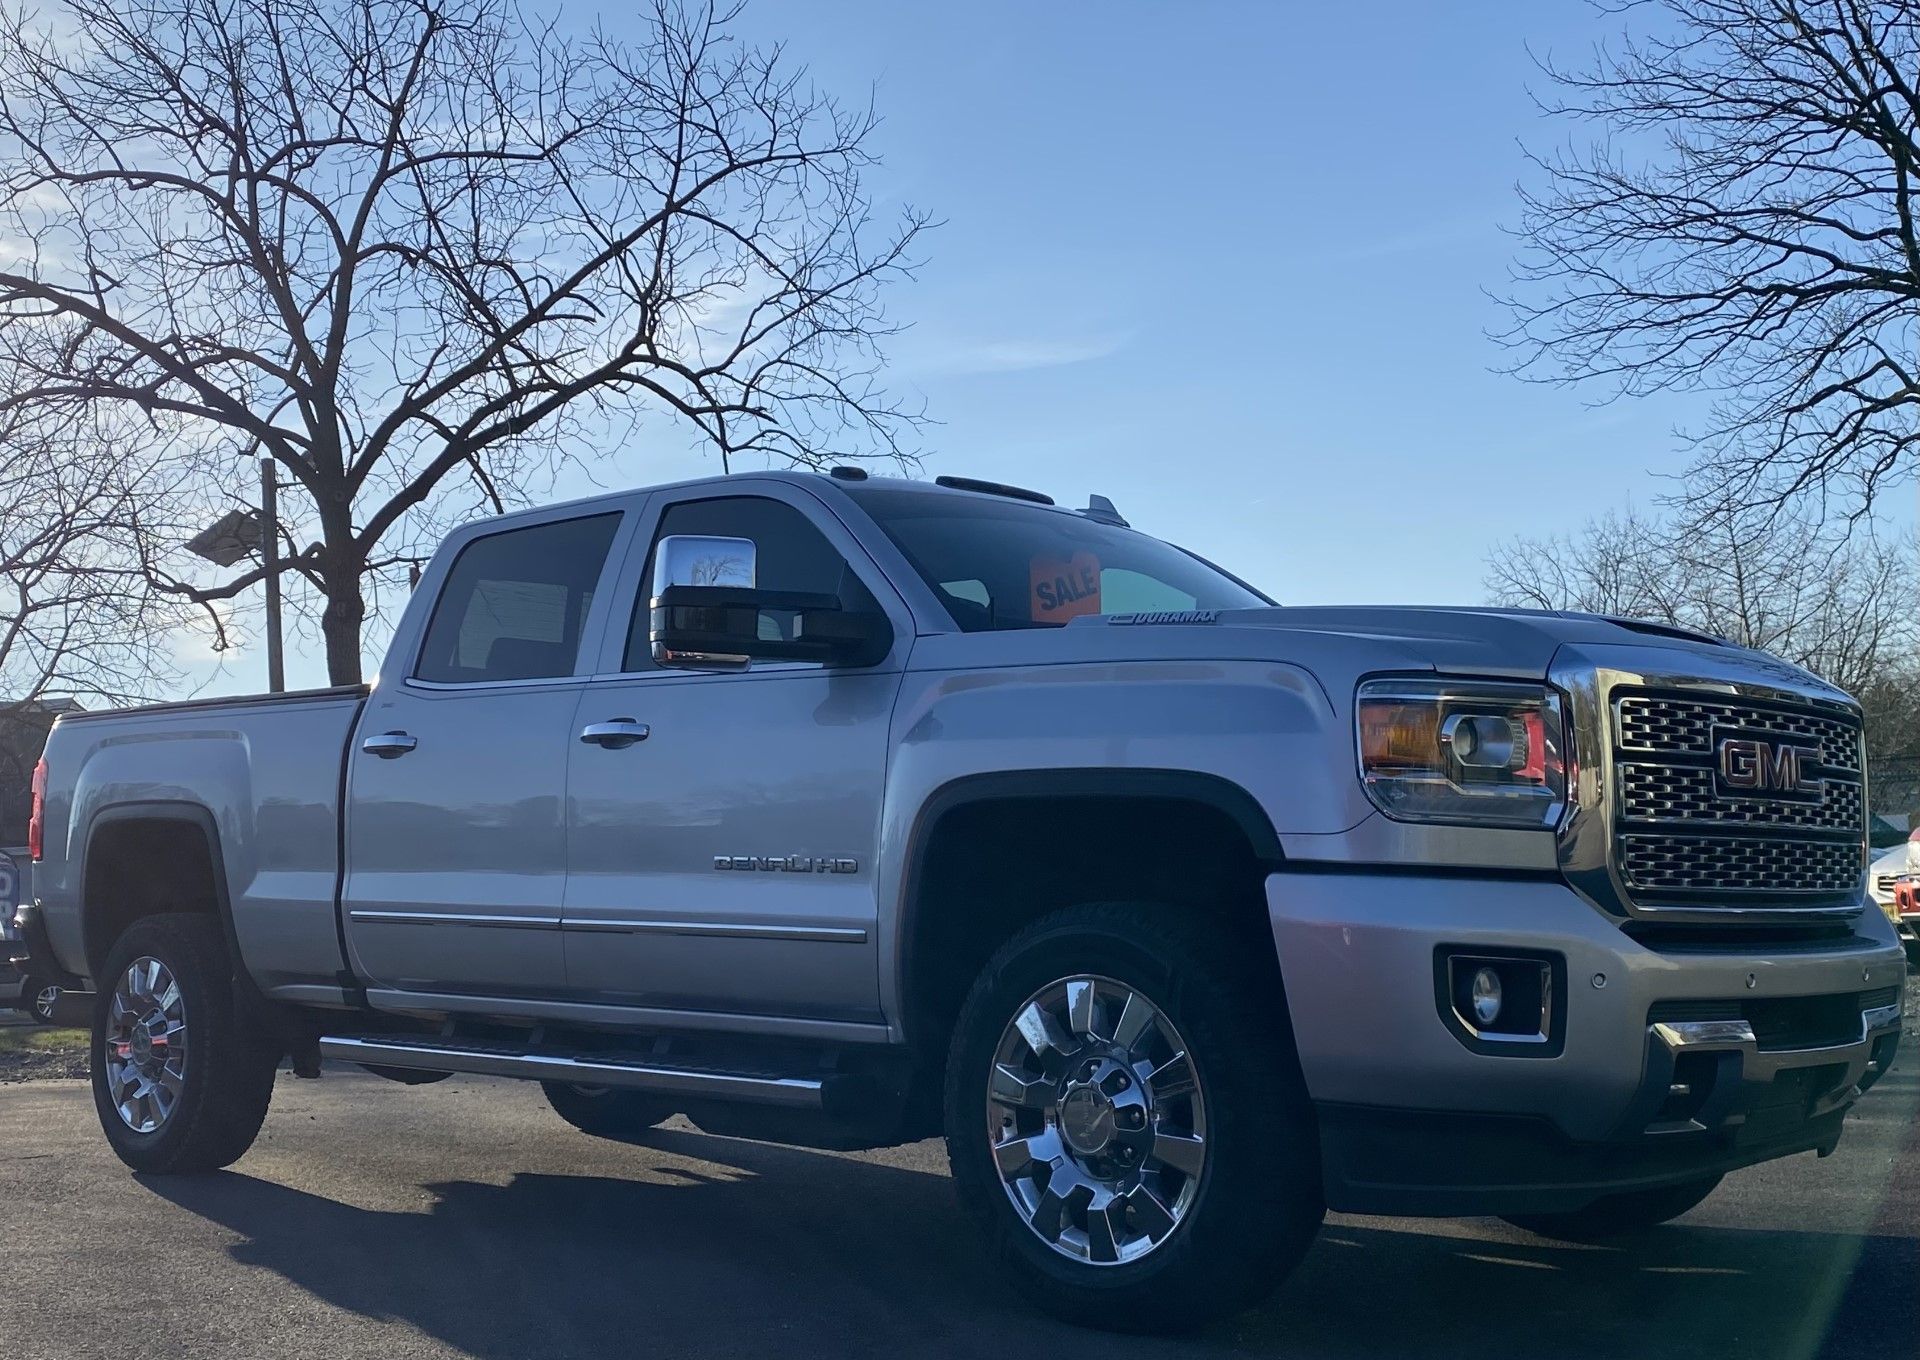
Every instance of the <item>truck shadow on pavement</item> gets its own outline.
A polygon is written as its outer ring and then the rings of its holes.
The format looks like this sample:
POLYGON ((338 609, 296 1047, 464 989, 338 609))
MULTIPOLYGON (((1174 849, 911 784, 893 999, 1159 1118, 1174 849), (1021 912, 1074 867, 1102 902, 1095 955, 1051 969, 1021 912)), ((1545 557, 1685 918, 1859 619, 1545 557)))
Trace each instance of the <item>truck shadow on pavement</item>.
MULTIPOLYGON (((967 1230, 943 1176, 883 1164, 666 1130, 646 1142, 671 1156, 635 1166, 632 1178, 526 1173, 500 1186, 461 1180, 422 1187, 433 1201, 426 1212, 369 1210, 239 1173, 146 1182, 155 1194, 240 1236, 230 1254, 352 1314, 404 1325, 485 1360, 538 1356, 967 1355, 998 1353, 1016 1340, 1025 1354, 1088 1345, 1089 1337, 1034 1313, 1005 1290, 967 1230)), ((1917 1327, 1912 1285, 1920 1269, 1920 1243, 1909 1237, 1669 1226, 1618 1248, 1551 1244, 1496 1225, 1333 1220, 1297 1273, 1263 1310, 1185 1341, 1111 1337, 1092 1341, 1104 1355, 1236 1354, 1376 1357, 1431 1354, 1806 1357, 1909 1353, 1917 1327)))

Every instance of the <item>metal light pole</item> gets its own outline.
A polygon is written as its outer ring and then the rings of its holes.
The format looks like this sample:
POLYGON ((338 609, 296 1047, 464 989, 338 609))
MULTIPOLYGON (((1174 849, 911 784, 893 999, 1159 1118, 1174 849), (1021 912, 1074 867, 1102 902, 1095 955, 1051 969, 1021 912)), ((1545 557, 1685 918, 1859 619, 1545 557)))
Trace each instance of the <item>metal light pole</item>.
POLYGON ((264 571, 268 684, 269 692, 280 694, 285 688, 281 617, 281 593, 277 562, 277 490, 273 459, 263 456, 260 460, 261 486, 261 516, 259 549, 264 571))
POLYGON ((261 486, 260 510, 232 510, 188 542, 187 548, 197 556, 226 568, 257 552, 262 560, 266 607, 268 686, 271 693, 285 691, 281 620, 281 596, 277 556, 277 525, 276 480, 271 458, 260 459, 261 486))

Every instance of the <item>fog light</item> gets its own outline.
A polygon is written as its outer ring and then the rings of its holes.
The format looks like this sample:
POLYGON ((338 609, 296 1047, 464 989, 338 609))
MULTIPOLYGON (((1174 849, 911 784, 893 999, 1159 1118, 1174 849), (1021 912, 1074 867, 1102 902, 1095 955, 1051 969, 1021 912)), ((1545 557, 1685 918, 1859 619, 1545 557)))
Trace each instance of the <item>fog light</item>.
POLYGON ((1470 1001, 1473 1013, 1478 1023, 1483 1027, 1490 1027, 1499 1019, 1502 1003, 1502 987, 1497 973, 1492 967, 1481 967, 1473 975, 1470 986, 1470 1001))
POLYGON ((1480 1052, 1552 1057, 1560 1051, 1566 1021, 1554 998, 1564 990, 1565 964, 1563 956, 1541 952, 1499 954, 1442 945, 1435 949, 1434 976, 1441 1019, 1468 1047, 1480 1052))

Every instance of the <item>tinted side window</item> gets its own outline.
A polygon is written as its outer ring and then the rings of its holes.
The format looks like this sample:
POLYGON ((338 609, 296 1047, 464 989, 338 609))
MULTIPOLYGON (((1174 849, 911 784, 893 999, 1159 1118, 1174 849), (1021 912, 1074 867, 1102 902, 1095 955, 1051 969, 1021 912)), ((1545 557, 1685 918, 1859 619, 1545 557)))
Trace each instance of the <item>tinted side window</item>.
MULTIPOLYGON (((757 546, 756 585, 760 589, 834 595, 847 610, 878 610, 878 605, 839 552, 802 512, 783 502, 761 497, 727 497, 675 503, 663 512, 654 541, 673 535, 705 535, 751 539, 757 546)), ((651 669, 648 632, 654 554, 650 551, 629 633, 623 667, 627 671, 651 669)), ((781 630, 782 636, 790 636, 791 616, 778 611, 764 611, 761 628, 781 630)))
POLYGON ((510 530, 478 539, 462 550, 444 582, 415 674, 421 680, 449 683, 472 683, 570 676, 574 672, 585 618, 621 516, 615 513, 510 530))

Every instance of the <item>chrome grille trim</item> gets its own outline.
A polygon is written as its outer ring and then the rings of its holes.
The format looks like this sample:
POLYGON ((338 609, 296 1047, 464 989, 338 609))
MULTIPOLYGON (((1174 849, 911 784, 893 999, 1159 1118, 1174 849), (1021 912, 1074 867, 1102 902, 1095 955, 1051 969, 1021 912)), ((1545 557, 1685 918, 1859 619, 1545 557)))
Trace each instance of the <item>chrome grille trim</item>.
POLYGON ((1556 834, 1557 858, 1569 885, 1616 919, 1713 929, 1809 927, 1854 919, 1868 905, 1860 709, 1847 695, 1801 670, 1745 649, 1581 643, 1563 645, 1548 674, 1566 698, 1570 760, 1569 809, 1556 834), (1757 791, 1735 795, 1714 779, 1716 726, 1818 748, 1822 757, 1811 772, 1826 784, 1819 799, 1757 791), (1810 852, 1821 880, 1811 883, 1775 873, 1788 854, 1760 848, 1726 852, 1753 872, 1743 881, 1723 882, 1685 872, 1685 860, 1703 847, 1737 840, 1835 848, 1810 852), (1707 804, 1697 794, 1718 787, 1722 796, 1707 804), (1622 842, 1625 835, 1662 839, 1622 842))

